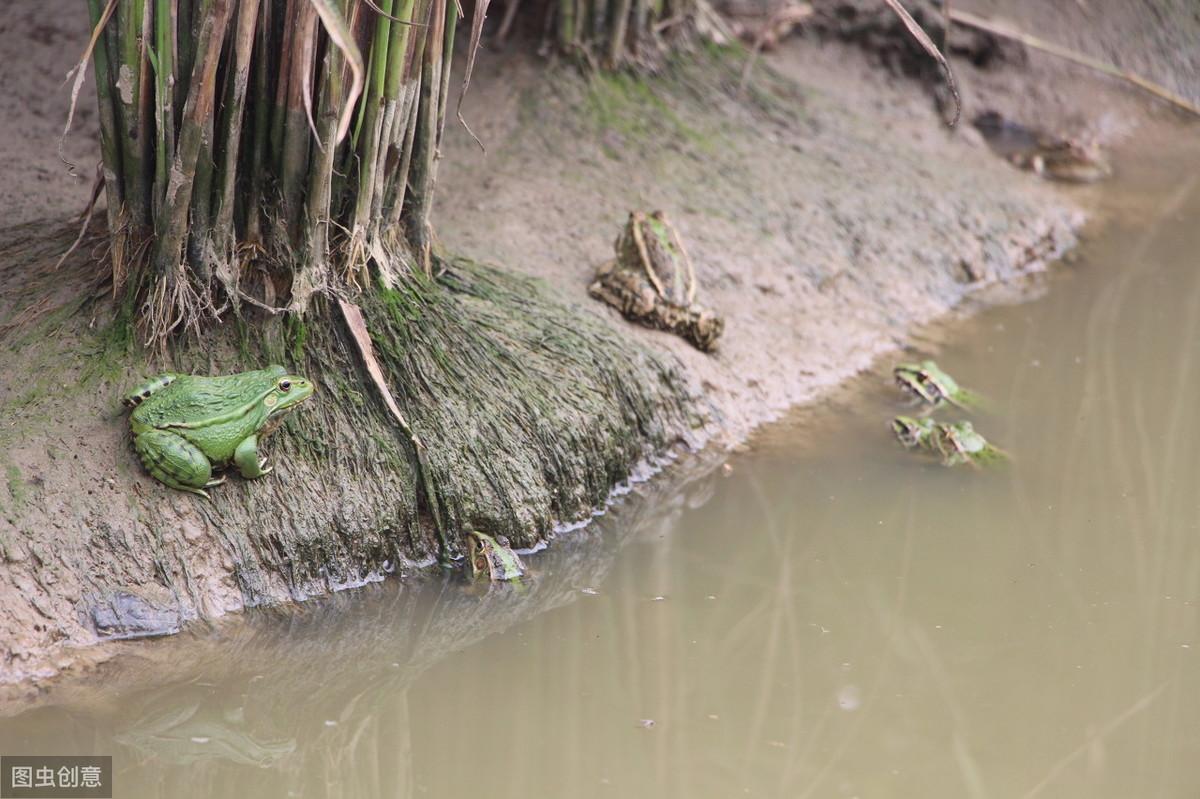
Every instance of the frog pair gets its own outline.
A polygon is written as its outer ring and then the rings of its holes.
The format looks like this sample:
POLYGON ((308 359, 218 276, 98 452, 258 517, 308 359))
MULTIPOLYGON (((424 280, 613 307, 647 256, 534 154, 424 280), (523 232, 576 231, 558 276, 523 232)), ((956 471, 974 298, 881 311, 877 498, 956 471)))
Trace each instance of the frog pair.
MULTIPOLYGON (((891 426, 894 434, 903 446, 939 455, 945 466, 965 464, 976 466, 1005 458, 1003 451, 993 446, 967 420, 945 423, 936 421, 926 416, 916 417, 901 415, 892 419, 891 426)), ((901 364, 892 371, 898 385, 925 407, 926 414, 944 405, 950 405, 962 410, 968 410, 978 405, 978 397, 962 387, 933 361, 929 360, 916 364, 901 364)))

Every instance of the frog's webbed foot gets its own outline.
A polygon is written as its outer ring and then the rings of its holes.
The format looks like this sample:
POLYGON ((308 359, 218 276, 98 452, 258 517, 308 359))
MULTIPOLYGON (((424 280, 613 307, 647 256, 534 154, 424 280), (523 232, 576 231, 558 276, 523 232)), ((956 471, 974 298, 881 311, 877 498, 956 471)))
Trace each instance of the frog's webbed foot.
POLYGON ((249 479, 259 478, 269 473, 272 469, 266 465, 266 457, 260 457, 257 449, 258 439, 257 435, 251 435, 242 441, 236 448, 234 454, 234 461, 243 477, 249 479))
POLYGON ((211 479, 205 484, 204 488, 209 488, 217 486, 222 484, 226 482, 227 476, 223 475, 219 477, 211 479))

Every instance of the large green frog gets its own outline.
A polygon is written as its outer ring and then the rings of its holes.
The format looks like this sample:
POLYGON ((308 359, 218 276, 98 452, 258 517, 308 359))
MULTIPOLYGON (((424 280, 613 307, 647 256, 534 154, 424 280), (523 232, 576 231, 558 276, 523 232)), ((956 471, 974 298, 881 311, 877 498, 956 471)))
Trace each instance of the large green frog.
POLYGON ((122 399, 133 410, 130 420, 136 452, 151 475, 168 486, 208 497, 206 489, 224 482, 225 476, 213 479, 213 469, 235 465, 244 478, 260 478, 271 471, 257 449, 262 439, 279 426, 285 415, 314 393, 314 385, 304 377, 289 374, 282 366, 272 365, 265 369, 218 377, 165 374, 150 379, 122 399))

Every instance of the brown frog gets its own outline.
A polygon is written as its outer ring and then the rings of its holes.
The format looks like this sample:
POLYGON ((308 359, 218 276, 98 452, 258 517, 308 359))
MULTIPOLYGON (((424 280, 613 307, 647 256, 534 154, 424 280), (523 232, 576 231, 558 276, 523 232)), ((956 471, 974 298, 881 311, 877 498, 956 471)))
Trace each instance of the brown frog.
POLYGON ((712 351, 724 327, 724 320, 714 312, 695 303, 696 281, 692 263, 677 232, 661 210, 646 214, 634 210, 615 243, 616 259, 601 265, 589 290, 590 295, 617 308, 626 318, 654 328, 666 330, 681 336, 702 351, 712 351))
POLYGON ((996 111, 988 111, 977 116, 973 123, 987 141, 992 150, 1019 168, 1031 171, 1046 179, 1077 183, 1094 182, 1111 176, 1112 169, 1096 145, 1078 139, 1059 137, 1041 130, 1030 128, 1004 117, 996 111))

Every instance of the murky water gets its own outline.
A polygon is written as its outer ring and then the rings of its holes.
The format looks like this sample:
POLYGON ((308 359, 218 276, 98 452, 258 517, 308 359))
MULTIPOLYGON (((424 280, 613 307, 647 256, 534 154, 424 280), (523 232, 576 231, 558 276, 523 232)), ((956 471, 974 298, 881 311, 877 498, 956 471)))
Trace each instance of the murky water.
POLYGON ((914 458, 893 445, 884 423, 901 405, 883 373, 865 378, 853 396, 806 413, 801 423, 768 431, 752 452, 690 478, 653 482, 594 525, 530 560, 538 573, 527 587, 469 588, 456 579, 435 580, 418 591, 382 585, 285 614, 257 614, 190 638, 140 646, 89 684, 61 687, 36 709, 0 721, 0 753, 112 754, 118 797, 819 797, 1196 797, 1200 789, 1200 375, 1200 172, 1182 173, 1195 159, 1160 159, 1126 174, 1124 193, 1106 201, 1115 220, 1084 246, 1077 262, 1050 275, 1045 297, 1029 304, 994 309, 931 335, 925 344, 961 381, 991 398, 976 426, 1014 456, 995 472, 953 471, 914 458))

